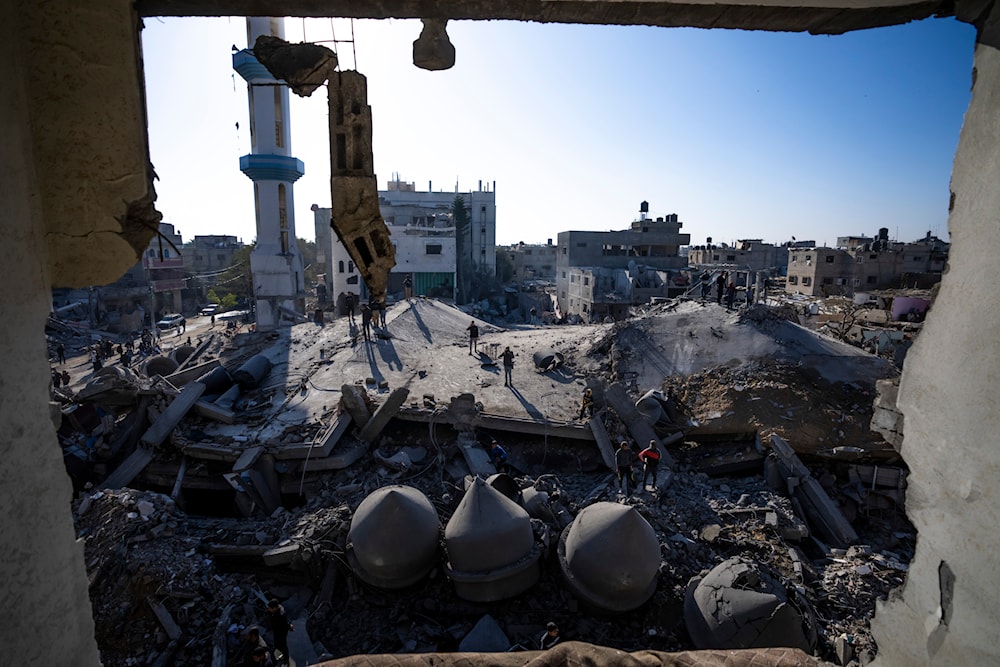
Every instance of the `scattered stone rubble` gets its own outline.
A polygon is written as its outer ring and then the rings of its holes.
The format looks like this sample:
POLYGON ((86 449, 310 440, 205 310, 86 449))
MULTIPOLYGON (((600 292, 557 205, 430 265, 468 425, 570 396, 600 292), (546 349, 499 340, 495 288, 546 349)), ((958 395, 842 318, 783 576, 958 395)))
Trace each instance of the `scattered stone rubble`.
MULTIPOLYGON (((455 651, 475 645, 473 630, 488 615, 514 650, 533 648, 547 621, 556 621, 565 637, 623 650, 685 651, 701 645, 684 606, 686 591, 721 563, 738 558, 755 565, 785 598, 799 600, 814 613, 814 638, 804 644, 822 659, 843 665, 866 665, 877 651, 868 629, 875 602, 901 583, 917 537, 902 513, 906 473, 895 451, 869 432, 874 391, 867 383, 832 383, 797 364, 754 358, 664 378, 663 387, 629 392, 642 408, 632 420, 657 412, 644 428, 673 443, 664 449, 677 467, 661 470, 657 487, 623 497, 598 447, 538 430, 507 439, 512 474, 476 481, 469 459, 489 441, 456 416, 448 431, 445 401, 424 396, 431 425, 391 418, 408 393, 349 383, 323 410, 325 424, 273 420, 268 408, 297 401, 311 381, 304 369, 292 368, 284 387, 265 380, 238 399, 236 426, 210 429, 193 412, 151 456, 160 487, 168 489, 174 480, 154 466, 167 460, 179 481, 193 451, 212 458, 190 463, 187 474, 201 485, 226 474, 231 483, 249 485, 245 518, 191 494, 186 515, 169 495, 148 491, 81 488, 73 507, 78 533, 84 542, 98 639, 104 665, 232 665, 243 629, 263 622, 266 599, 281 598, 317 658, 379 653, 455 651), (517 558, 533 558, 529 578, 471 595, 458 586, 445 531, 469 490, 488 483, 531 516, 528 542, 517 558), (430 504, 440 524, 439 546, 422 551, 415 583, 370 570, 382 543, 358 557, 352 553, 352 526, 365 500, 395 485, 417 490, 430 504), (589 582, 591 566, 567 569, 565 546, 577 517, 602 506, 622 508, 635 526, 649 525, 653 555, 638 558, 634 570, 647 577, 647 560, 653 562, 652 577, 628 592, 636 601, 609 615, 605 597, 617 586, 589 582), (794 491, 805 486, 829 496, 827 510, 853 526, 858 538, 840 548, 815 528, 820 517, 794 491), (250 487, 273 472, 300 483, 281 488, 282 503, 270 511, 250 487), (777 465, 771 435, 789 440, 803 458, 795 465, 777 465), (307 474, 297 458, 299 451, 328 463, 307 474), (342 444, 323 450, 322 442, 339 438, 342 444), (262 435, 256 444, 247 442, 246 432, 262 435)), ((613 442, 637 431, 603 400, 605 381, 622 380, 624 322, 587 341, 546 340, 564 356, 557 373, 576 373, 598 390, 598 428, 613 442)), ((182 391, 162 379, 114 375, 109 392, 133 394, 152 423, 182 391)), ((229 339, 227 367, 254 357, 267 341, 257 334, 229 339)), ((475 419, 483 407, 469 394, 452 400, 475 419)), ((75 432, 111 431, 111 424, 81 419, 75 432)), ((769 328, 778 318, 757 311, 749 326, 769 328)), ((134 413, 116 413, 118 427, 134 413)), ((360 519, 353 538, 366 534, 360 519)))

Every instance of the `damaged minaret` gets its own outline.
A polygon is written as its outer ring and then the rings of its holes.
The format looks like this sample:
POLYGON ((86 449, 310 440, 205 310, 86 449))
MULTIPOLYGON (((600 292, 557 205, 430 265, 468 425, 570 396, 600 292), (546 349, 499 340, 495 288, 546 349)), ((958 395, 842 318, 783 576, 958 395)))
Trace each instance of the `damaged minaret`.
MULTIPOLYGON (((295 314, 304 312, 304 275, 302 259, 297 244, 294 220, 293 183, 304 174, 304 164, 290 155, 289 100, 287 88, 263 66, 248 48, 233 54, 233 68, 248 82, 252 147, 252 153, 240 157, 240 168, 254 183, 257 218, 256 245, 250 257, 258 329, 269 330, 277 327, 284 315, 295 319, 295 314)), ((247 18, 248 44, 252 47, 259 36, 268 35, 283 37, 283 18, 247 18)))

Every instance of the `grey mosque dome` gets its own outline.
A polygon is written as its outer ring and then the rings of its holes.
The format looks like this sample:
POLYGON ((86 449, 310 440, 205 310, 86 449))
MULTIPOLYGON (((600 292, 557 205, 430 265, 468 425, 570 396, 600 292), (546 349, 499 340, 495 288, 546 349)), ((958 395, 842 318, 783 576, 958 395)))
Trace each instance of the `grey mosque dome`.
POLYGON ((429 573, 437 560, 440 535, 440 521, 435 508, 427 497, 419 490, 408 486, 394 485, 379 488, 365 498, 354 513, 348 535, 347 557, 352 569, 359 578, 373 586, 388 589, 404 588, 417 582, 429 573))
POLYGON ((448 559, 446 571, 455 586, 456 594, 465 600, 477 602, 495 601, 516 596, 536 583, 540 575, 539 559, 542 551, 535 539, 529 516, 523 508, 478 476, 466 491, 445 529, 445 547, 448 559))
POLYGON ((561 534, 559 544, 559 560, 567 584, 576 597, 593 608, 609 612, 625 612, 638 608, 651 597, 656 588, 661 560, 659 543, 651 526, 633 507, 609 502, 601 502, 585 507, 561 534))

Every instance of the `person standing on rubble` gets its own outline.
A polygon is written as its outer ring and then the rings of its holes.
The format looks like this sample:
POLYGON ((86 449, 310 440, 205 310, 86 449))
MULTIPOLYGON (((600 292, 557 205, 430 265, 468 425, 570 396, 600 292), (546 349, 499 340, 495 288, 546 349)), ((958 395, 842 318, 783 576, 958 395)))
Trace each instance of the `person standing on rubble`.
POLYGON ((349 319, 349 321, 353 323, 355 320, 355 315, 354 311, 355 307, 355 296, 353 292, 348 292, 345 297, 344 303, 346 308, 349 319))
POLYGON ((474 319, 467 328, 469 335, 469 355, 471 356, 474 352, 478 354, 478 346, 479 328, 474 319))
POLYGON ((727 280, 727 272, 722 271, 716 279, 716 289, 717 293, 716 296, 717 304, 722 305, 722 300, 723 294, 725 290, 727 280))
POLYGON ((361 305, 362 329, 364 338, 366 341, 370 341, 370 334, 372 314, 371 309, 367 303, 361 305))
POLYGON ((412 298, 412 279, 411 275, 407 275, 403 283, 405 293, 405 297, 408 302, 412 298))
POLYGON ((592 418, 594 410, 594 402, 592 389, 588 386, 584 391, 581 403, 580 413, 578 419, 583 420, 585 412, 589 418, 592 418))
POLYGON ((281 657, 275 656, 279 663, 288 664, 289 660, 288 649, 287 636, 289 632, 294 631, 294 627, 289 621, 285 610, 276 598, 271 598, 268 603, 267 614, 270 624, 273 637, 273 642, 276 650, 280 651, 281 657))
POLYGON ((501 356, 503 363, 505 378, 505 386, 513 386, 512 377, 512 369, 514 365, 514 354, 508 346, 507 346, 501 356))
POLYGON ((63 343, 59 343, 56 349, 57 357, 59 364, 66 364, 65 347, 63 343))
POLYGON ((62 383, 62 376, 54 367, 51 371, 51 378, 54 388, 58 389, 62 383))
POLYGON ((710 291, 710 280, 711 278, 709 273, 706 268, 699 277, 701 286, 701 297, 703 300, 707 299, 710 291))
POLYGON ((726 306, 727 310, 733 308, 735 299, 736 292, 736 288, 734 282, 730 281, 726 289, 726 306))
POLYGON ((61 374, 62 384, 65 387, 69 387, 71 381, 71 377, 67 371, 63 370, 61 374))
POLYGON ((629 495, 629 491, 633 490, 635 480, 633 469, 635 457, 629 446, 628 441, 622 441, 620 447, 616 453, 616 462, 619 487, 623 494, 629 495))
POLYGON ((645 490, 648 477, 651 473, 653 486, 655 489, 657 481, 657 471, 661 456, 658 446, 655 440, 650 440, 648 447, 644 449, 638 454, 638 458, 643 464, 643 472, 642 489, 645 490))

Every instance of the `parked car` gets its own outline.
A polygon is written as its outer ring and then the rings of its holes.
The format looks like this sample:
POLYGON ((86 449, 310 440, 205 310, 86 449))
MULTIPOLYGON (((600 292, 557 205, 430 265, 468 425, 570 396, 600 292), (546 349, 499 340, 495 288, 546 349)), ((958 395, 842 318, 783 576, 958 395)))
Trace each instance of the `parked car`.
POLYGON ((182 315, 174 313, 175 314, 166 314, 161 320, 156 323, 156 326, 162 331, 166 331, 175 328, 180 327, 184 321, 184 317, 182 315))
POLYGON ((202 316, 209 316, 213 315, 217 313, 219 309, 219 304, 211 304, 206 306, 199 311, 202 316))

